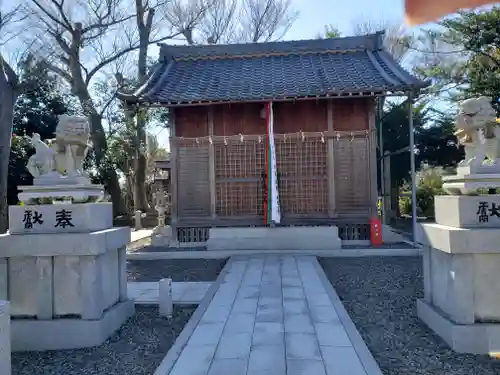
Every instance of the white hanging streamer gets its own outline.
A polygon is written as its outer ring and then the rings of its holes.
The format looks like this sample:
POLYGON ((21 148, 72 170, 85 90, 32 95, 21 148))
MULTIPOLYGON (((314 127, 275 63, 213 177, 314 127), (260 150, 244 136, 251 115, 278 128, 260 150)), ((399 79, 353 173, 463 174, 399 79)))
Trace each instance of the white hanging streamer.
POLYGON ((210 145, 214 144, 213 143, 213 141, 212 136, 209 136, 208 140, 210 145))
POLYGON ((352 142, 354 139, 354 133, 352 132, 350 133, 351 137, 350 141, 352 142))
POLYGON ((227 144, 227 139, 224 135, 224 145, 227 146, 228 142, 227 144))
POLYGON ((259 144, 262 143, 262 136, 259 135, 258 138, 258 142, 259 144))
POLYGON ((340 141, 340 134, 338 133, 336 133, 336 137, 337 141, 340 141))
POLYGON ((244 139, 244 137, 241 133, 239 134, 240 138, 240 142, 243 143, 244 139))
POLYGON ((324 133, 322 131, 321 133, 321 142, 324 143, 325 143, 324 133))

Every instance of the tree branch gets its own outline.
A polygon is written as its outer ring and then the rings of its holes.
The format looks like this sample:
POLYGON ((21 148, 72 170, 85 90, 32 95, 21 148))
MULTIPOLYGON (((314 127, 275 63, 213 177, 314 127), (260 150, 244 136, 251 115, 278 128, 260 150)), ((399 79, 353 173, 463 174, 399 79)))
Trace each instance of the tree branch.
POLYGON ((85 81, 86 87, 90 83, 91 79, 102 69, 106 66, 114 62, 123 56, 135 50, 139 47, 137 43, 137 45, 133 45, 125 48, 118 52, 116 52, 110 56, 100 61, 97 65, 90 69, 86 77, 85 81))
POLYGON ((70 84, 72 83, 72 79, 71 74, 61 68, 46 60, 43 60, 41 63, 50 70, 55 73, 59 75, 70 84))
MULTIPOLYGON (((60 26, 64 29, 71 32, 73 31, 71 25, 66 25, 56 17, 48 11, 45 8, 45 7, 36 0, 31 0, 40 11, 48 17, 51 21, 60 26)), ((53 2, 56 0, 52 0, 53 2)))

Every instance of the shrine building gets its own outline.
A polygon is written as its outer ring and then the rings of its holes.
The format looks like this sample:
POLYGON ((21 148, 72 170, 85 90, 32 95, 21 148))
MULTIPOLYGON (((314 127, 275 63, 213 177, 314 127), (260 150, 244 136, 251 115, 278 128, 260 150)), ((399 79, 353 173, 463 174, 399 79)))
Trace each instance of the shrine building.
POLYGON ((383 32, 364 36, 264 43, 185 46, 162 45, 158 64, 148 81, 133 94, 119 94, 128 107, 165 107, 169 109, 170 144, 171 223, 180 242, 205 242, 210 227, 264 226, 265 197, 266 123, 266 104, 272 102, 281 225, 336 225, 343 240, 368 240, 368 220, 377 213, 377 151, 376 116, 377 98, 389 95, 407 95, 427 85, 403 70, 383 47, 383 32))

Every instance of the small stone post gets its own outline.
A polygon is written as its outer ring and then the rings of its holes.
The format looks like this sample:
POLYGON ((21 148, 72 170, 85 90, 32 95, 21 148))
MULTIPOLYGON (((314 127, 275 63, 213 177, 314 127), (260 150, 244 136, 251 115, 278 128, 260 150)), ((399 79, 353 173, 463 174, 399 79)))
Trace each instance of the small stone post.
POLYGON ((141 219, 142 221, 142 213, 140 210, 136 210, 138 211, 135 211, 135 215, 134 218, 135 222, 134 227, 135 225, 135 230, 138 230, 143 229, 141 219))
POLYGON ((10 339, 11 341, 10 324, 10 310, 8 301, 0 301, 0 374, 5 375, 11 375, 11 346, 10 339))
POLYGON ((163 316, 171 319, 173 311, 172 288, 172 280, 169 278, 159 280, 159 312, 160 316, 163 316))

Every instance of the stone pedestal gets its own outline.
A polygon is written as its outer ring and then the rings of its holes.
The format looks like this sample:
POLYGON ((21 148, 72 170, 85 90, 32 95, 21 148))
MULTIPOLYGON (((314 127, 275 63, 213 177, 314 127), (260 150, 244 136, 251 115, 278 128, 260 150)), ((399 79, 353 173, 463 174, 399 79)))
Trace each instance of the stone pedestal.
POLYGON ((338 228, 335 226, 325 226, 321 227, 278 227, 274 228, 264 227, 240 228, 236 227, 230 228, 210 228, 209 238, 206 244, 208 250, 300 250, 304 251, 311 250, 325 250, 340 249, 342 244, 338 234, 338 228))
POLYGON ((458 166, 456 175, 448 176, 443 176, 443 189, 451 194, 467 194, 472 193, 479 189, 500 188, 500 164, 495 164, 493 165, 463 166, 458 166))
POLYGON ((68 199, 74 202, 86 202, 90 200, 96 200, 102 198, 104 195, 104 188, 102 185, 84 184, 75 185, 65 184, 62 183, 61 179, 56 180, 51 180, 53 184, 35 184, 31 186, 20 186, 19 189, 23 191, 18 194, 19 201, 29 204, 38 199, 59 200, 68 199))
POLYGON ((495 353, 500 351, 500 300, 497 292, 500 287, 500 195, 486 195, 482 196, 435 196, 436 223, 418 225, 417 240, 424 245, 423 263, 424 267, 424 284, 425 294, 424 299, 418 301, 417 308, 419 317, 448 343, 455 351, 478 354, 495 353))
POLYGON ((11 347, 10 343, 11 339, 10 324, 10 317, 9 302, 5 301, 0 301, 0 374, 5 375, 11 375, 11 347))
POLYGON ((87 204, 61 204, 38 206, 21 206, 11 207, 10 227, 11 233, 0 235, 0 299, 11 300, 12 351, 69 349, 95 346, 102 343, 134 313, 134 306, 127 296, 126 261, 126 246, 130 240, 130 228, 112 228, 112 205, 107 203, 87 204))

